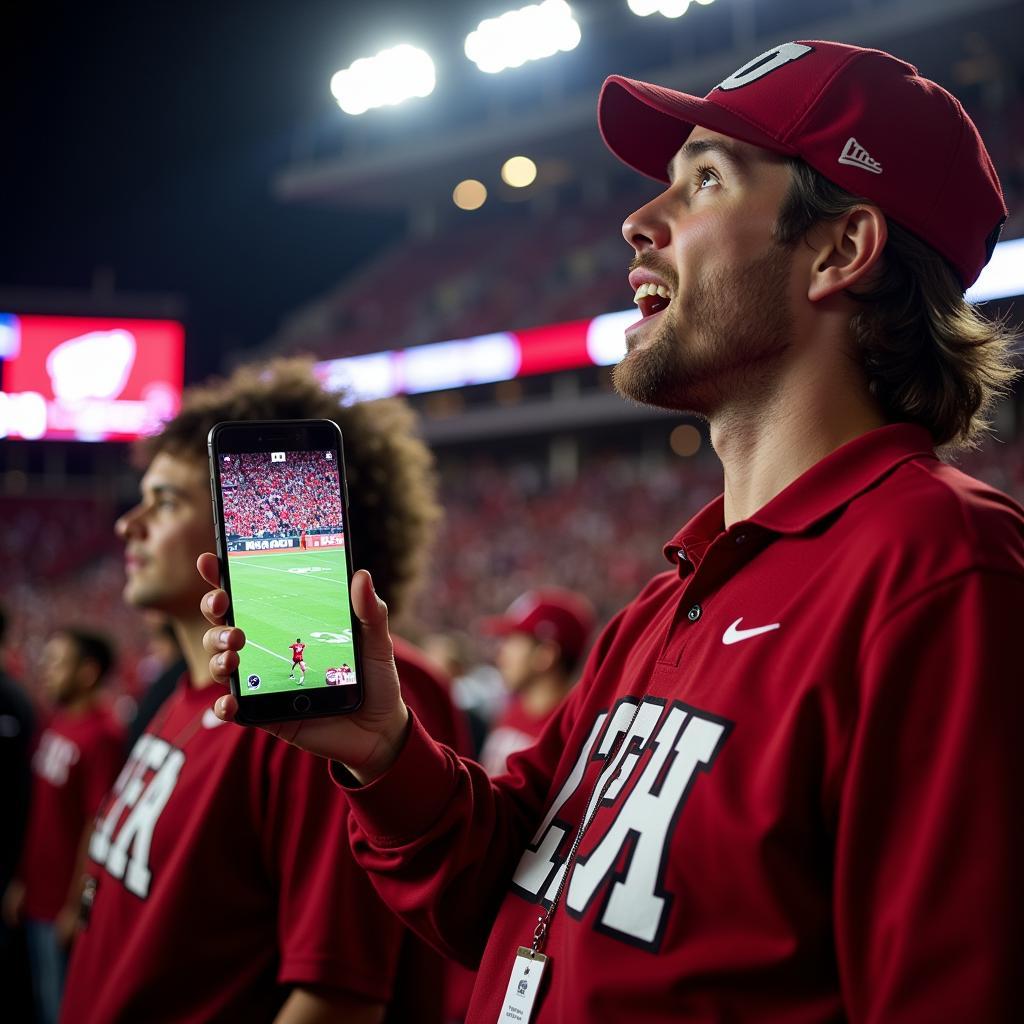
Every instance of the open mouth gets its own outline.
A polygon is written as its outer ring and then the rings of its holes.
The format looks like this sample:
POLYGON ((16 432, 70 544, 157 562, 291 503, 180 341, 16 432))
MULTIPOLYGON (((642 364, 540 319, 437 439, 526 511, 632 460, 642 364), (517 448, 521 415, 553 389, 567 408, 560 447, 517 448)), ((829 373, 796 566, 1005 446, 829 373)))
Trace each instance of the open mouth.
POLYGON ((667 307, 671 300, 671 292, 663 285, 652 283, 640 284, 635 293, 634 300, 644 318, 654 315, 667 307))

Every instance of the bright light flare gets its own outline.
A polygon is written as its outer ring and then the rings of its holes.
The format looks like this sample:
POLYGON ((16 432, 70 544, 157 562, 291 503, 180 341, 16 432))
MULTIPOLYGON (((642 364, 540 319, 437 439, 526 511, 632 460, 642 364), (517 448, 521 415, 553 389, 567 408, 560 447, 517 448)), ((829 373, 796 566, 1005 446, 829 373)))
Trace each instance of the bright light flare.
POLYGON ((435 68, 429 54, 406 43, 380 51, 374 57, 357 59, 349 68, 334 73, 330 83, 330 90, 342 110, 351 115, 359 115, 372 108, 395 105, 413 97, 425 97, 433 91, 436 81, 435 68))
POLYGON ((711 4, 715 0, 627 0, 628 7, 635 14, 642 17, 646 17, 658 13, 667 18, 674 19, 678 18, 685 14, 692 1, 704 6, 711 4))
POLYGON ((476 64, 481 71, 493 73, 520 66, 528 61, 541 59, 574 49, 580 42, 581 32, 569 6, 564 0, 544 0, 544 2, 507 12, 499 17, 485 20, 465 39, 465 55, 476 64))
POLYGON ((509 186, 515 188, 525 188, 534 182, 537 176, 537 167, 533 160, 525 156, 514 156, 505 161, 501 169, 501 178, 509 186))
POLYGON ((487 190, 483 183, 475 179, 467 179, 460 182, 453 191, 452 198, 455 205, 460 209, 473 212, 483 206, 487 198, 487 190))

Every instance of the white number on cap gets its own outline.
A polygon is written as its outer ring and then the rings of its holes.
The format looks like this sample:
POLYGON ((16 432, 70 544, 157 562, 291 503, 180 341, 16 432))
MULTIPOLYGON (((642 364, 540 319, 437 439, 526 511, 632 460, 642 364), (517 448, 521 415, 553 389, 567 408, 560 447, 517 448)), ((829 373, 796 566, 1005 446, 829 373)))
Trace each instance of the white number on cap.
POLYGON ((790 42, 769 50, 753 59, 719 83, 718 88, 728 91, 740 88, 758 80, 773 71, 812 52, 813 47, 800 43, 790 42))

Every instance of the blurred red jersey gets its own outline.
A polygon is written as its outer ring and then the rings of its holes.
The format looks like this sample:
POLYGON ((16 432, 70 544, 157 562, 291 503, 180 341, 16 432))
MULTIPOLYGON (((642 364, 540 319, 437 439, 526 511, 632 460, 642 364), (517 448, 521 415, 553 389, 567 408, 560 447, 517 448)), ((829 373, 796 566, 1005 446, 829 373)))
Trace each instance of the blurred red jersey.
MULTIPOLYGON (((210 707, 225 687, 193 688, 186 677, 138 742, 99 814, 90 845, 91 869, 98 885, 90 919, 73 950, 61 1019, 66 1024, 130 1021, 165 1022, 272 1021, 293 986, 326 987, 384 1003, 408 999, 420 1006, 425 1020, 439 1022, 444 989, 419 971, 411 937, 375 894, 364 872, 354 864, 347 839, 348 802, 331 783, 325 763, 259 730, 220 723, 210 707)), ((454 711, 441 682, 425 673, 413 653, 406 670, 409 702, 447 742, 461 742, 454 711)))
POLYGON ((52 921, 69 900, 73 872, 84 833, 113 782, 125 758, 125 737, 122 725, 107 708, 100 706, 77 715, 59 709, 52 715, 41 736, 32 763, 33 782, 28 829, 19 874, 26 887, 24 911, 27 917, 37 920, 52 921))
POLYGON ((303 655, 306 645, 303 643, 297 643, 289 645, 292 652, 293 663, 300 663, 303 659, 303 655))

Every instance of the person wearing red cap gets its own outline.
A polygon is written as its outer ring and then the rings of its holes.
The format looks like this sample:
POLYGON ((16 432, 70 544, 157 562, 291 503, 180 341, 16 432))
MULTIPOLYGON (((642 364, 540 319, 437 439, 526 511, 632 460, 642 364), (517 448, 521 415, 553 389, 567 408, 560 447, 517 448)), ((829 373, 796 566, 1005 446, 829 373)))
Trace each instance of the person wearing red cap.
POLYGON ((581 595, 555 586, 528 591, 515 600, 504 615, 486 618, 481 625, 484 632, 502 638, 495 657, 495 662, 511 699, 488 732, 479 759, 490 775, 506 772, 508 757, 533 744, 548 720, 568 694, 576 679, 576 673, 594 624, 594 613, 589 601, 581 595))
MULTIPOLYGON (((504 614, 483 619, 480 630, 501 639, 494 660, 510 698, 486 734, 478 759, 491 777, 506 773, 510 756, 534 744, 548 721, 567 697, 574 683, 594 625, 594 609, 586 597, 569 590, 551 586, 532 589, 517 597, 504 614)), ((456 964, 449 964, 446 1018, 451 1021, 464 1021, 475 981, 475 974, 456 964)))
MULTIPOLYGON (((618 77, 607 80, 598 108, 602 134, 615 155, 666 186, 623 224, 635 257, 630 279, 641 313, 614 378, 625 397, 705 417, 724 470, 724 493, 695 515, 664 547, 669 564, 599 635, 578 684, 534 745, 496 779, 432 741, 405 707, 390 656, 386 609, 364 573, 352 585, 367 657, 367 700, 356 716, 305 726, 297 742, 327 758, 351 802, 353 848, 381 894, 419 931, 479 970, 468 1021, 596 1021, 912 1022, 1016 1019, 1024 917, 1021 721, 1024 717, 1017 630, 1024 601, 1024 509, 935 456, 977 442, 992 402, 1013 378, 1010 334, 963 301, 992 251, 1006 212, 998 180, 976 129, 954 97, 888 53, 823 41, 794 41, 755 57, 701 98, 618 77)), ((234 666, 243 635, 217 627, 206 634, 212 670, 221 677, 234 666)), ((227 596, 216 591, 203 599, 208 620, 221 623, 227 596)), ((232 698, 221 698, 217 714, 233 717, 232 698)))

